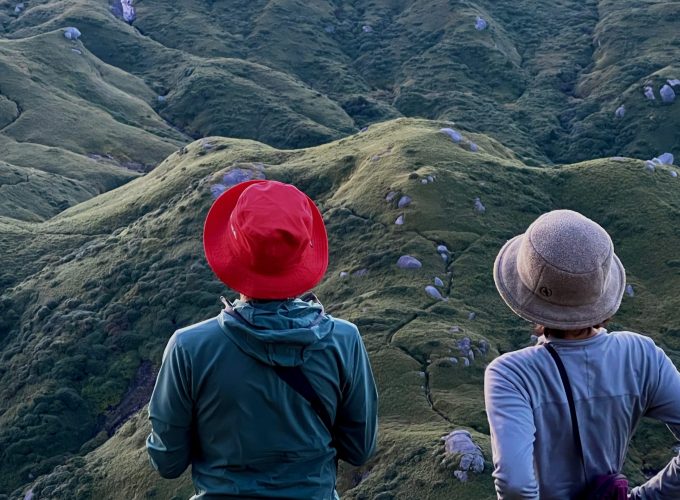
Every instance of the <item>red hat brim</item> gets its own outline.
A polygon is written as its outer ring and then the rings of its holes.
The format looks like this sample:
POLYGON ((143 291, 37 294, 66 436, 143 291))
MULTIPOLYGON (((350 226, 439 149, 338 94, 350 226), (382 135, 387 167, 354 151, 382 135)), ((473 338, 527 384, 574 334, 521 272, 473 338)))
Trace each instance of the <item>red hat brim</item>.
POLYGON ((210 208, 204 224, 203 242, 206 258, 213 271, 221 281, 234 290, 254 299, 282 299, 295 297, 308 291, 318 284, 324 275, 328 265, 328 241, 324 222, 320 212, 313 201, 307 197, 313 217, 312 244, 305 251, 297 263, 282 273, 274 275, 264 273, 260 270, 253 268, 252 263, 241 260, 228 243, 228 233, 230 217, 239 198, 247 188, 254 184, 272 181, 260 180, 252 180, 235 185, 220 195, 210 208))

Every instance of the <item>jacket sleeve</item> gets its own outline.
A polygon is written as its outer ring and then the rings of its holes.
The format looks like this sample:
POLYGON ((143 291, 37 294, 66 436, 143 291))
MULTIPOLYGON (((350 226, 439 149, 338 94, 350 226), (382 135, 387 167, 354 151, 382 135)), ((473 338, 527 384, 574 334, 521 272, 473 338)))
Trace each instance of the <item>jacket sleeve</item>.
MULTIPOLYGON (((659 372, 658 386, 652 396, 646 416, 665 422, 677 441, 680 440, 680 374, 672 362, 661 349, 656 347, 656 355, 658 360, 659 372)), ((633 489, 630 496, 631 499, 651 500, 680 499, 680 454, 677 455, 657 474, 642 485, 633 489)))
POLYGON ((190 440, 193 408, 190 386, 190 366, 189 359, 179 343, 176 334, 171 337, 165 350, 162 363, 149 406, 149 418, 151 422, 152 430, 145 443, 152 464, 163 478, 176 478, 186 469, 190 462, 191 444, 190 440))
POLYGON ((539 499, 539 491, 535 473, 533 450, 535 438, 535 427, 532 410, 526 394, 506 376, 502 366, 494 362, 486 369, 484 387, 486 409, 490 427, 494 470, 493 475, 498 499, 511 500, 539 499))
POLYGON ((353 351, 349 373, 350 379, 346 383, 342 394, 342 398, 336 414, 335 426, 335 443, 339 458, 353 465, 361 465, 369 459, 374 451, 376 446, 378 422, 377 417, 377 391, 368 356, 360 336, 357 331, 357 341, 353 351))

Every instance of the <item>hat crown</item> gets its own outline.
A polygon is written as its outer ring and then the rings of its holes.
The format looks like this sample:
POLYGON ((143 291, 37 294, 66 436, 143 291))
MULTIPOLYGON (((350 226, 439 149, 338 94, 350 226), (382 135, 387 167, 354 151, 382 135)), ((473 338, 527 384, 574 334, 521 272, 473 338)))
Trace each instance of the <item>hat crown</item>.
POLYGON ((228 237, 229 241, 243 258, 255 268, 268 273, 277 274, 298 263, 305 250, 312 244, 313 230, 313 215, 306 196, 293 186, 276 182, 253 184, 242 193, 230 217, 228 237))
POLYGON ((607 290, 610 270, 614 253, 611 239, 605 230, 596 223, 580 214, 569 210, 558 210, 540 216, 528 229, 520 247, 517 260, 518 275, 524 285, 543 300, 557 305, 576 306, 595 303, 607 290))

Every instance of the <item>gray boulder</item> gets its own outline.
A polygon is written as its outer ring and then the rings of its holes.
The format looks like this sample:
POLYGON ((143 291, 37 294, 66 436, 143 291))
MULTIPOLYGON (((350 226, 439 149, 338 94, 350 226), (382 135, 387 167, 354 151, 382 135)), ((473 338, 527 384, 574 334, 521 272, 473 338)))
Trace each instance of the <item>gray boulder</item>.
POLYGON ((425 292, 431 297, 438 300, 447 300, 441 294, 437 288, 431 285, 427 285, 425 288, 425 292))
POLYGON ((481 31, 487 29, 488 25, 488 23, 486 20, 479 16, 476 17, 475 28, 476 30, 481 31))
POLYGON ((670 85, 666 84, 660 90, 660 95, 663 102, 669 104, 674 102, 676 97, 675 91, 673 89, 670 85))
POLYGON ((461 142, 463 138, 461 134, 457 131, 453 129, 449 128, 443 128, 439 131, 444 134, 448 136, 449 136, 454 143, 459 143, 461 142))
POLYGON ((458 463, 457 470, 453 473, 459 480, 463 481, 467 480, 467 472, 480 473, 484 471, 484 457, 480 446, 473 441, 472 436, 468 431, 462 429, 458 429, 441 438, 445 446, 445 453, 451 456, 458 457, 458 463), (456 471, 462 474, 455 474, 456 471))
POLYGON ((649 100, 655 100, 655 97, 653 89, 651 86, 645 86, 644 89, 644 93, 645 97, 649 100))
POLYGON ((401 269, 418 269, 422 268, 422 263, 417 259, 409 255, 404 255, 399 258, 397 262, 397 266, 401 269))
POLYGON ((73 27, 67 27, 64 31, 64 37, 70 40, 78 40, 81 35, 81 33, 77 28, 73 27))
POLYGON ((399 199, 398 204, 398 208, 404 208, 412 203, 412 198, 406 195, 404 195, 399 199))

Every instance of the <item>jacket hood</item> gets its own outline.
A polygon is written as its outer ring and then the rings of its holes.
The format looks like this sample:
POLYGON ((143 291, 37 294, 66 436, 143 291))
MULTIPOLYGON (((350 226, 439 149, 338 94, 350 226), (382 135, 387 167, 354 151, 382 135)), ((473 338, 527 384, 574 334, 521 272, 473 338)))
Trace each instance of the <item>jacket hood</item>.
POLYGON ((225 309, 218 317, 219 325, 229 338, 246 354, 268 365, 295 366, 302 364, 312 351, 323 347, 320 341, 332 332, 334 324, 331 318, 324 313, 323 305, 315 301, 304 301, 300 299, 257 303, 251 303, 238 300, 234 303, 234 314, 229 314, 225 309))

